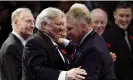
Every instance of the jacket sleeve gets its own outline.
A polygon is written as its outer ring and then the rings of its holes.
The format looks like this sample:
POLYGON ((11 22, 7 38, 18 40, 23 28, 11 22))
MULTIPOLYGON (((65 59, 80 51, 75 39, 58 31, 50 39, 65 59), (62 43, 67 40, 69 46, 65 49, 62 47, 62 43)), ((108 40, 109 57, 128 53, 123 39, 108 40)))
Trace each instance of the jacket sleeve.
POLYGON ((34 77, 39 79, 40 80, 58 80, 58 79, 60 72, 59 70, 55 68, 55 69, 51 66, 53 65, 50 65, 49 61, 49 57, 48 57, 46 49, 39 45, 38 43, 34 42, 30 43, 32 42, 28 42, 26 45, 26 47, 24 49, 24 54, 25 54, 23 59, 25 63, 24 64, 29 67, 29 70, 30 68, 32 72, 34 77))
POLYGON ((22 67, 21 64, 21 60, 20 59, 22 58, 19 58, 18 54, 20 54, 19 50, 17 50, 17 47, 11 45, 10 47, 9 45, 5 51, 5 55, 3 57, 3 76, 6 76, 4 77, 8 79, 6 80, 21 80, 22 72, 21 71, 22 67))

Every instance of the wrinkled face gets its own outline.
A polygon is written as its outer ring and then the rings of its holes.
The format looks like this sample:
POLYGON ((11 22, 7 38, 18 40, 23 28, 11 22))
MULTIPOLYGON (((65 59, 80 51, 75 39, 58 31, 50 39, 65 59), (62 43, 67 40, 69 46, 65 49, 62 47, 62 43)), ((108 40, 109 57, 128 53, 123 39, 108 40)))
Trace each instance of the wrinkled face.
POLYGON ((114 13, 115 23, 122 29, 126 30, 128 27, 131 21, 132 17, 132 12, 131 8, 119 8, 121 9, 117 9, 114 13))
POLYGON ((107 24, 107 18, 104 14, 100 13, 93 15, 92 18, 92 26, 95 31, 100 35, 102 35, 104 31, 107 24))
POLYGON ((56 41, 60 38, 65 38, 66 36, 66 18, 64 17, 55 17, 57 18, 52 18, 49 23, 47 23, 45 27, 46 27, 46 30, 51 37, 56 41))
POLYGON ((80 23, 76 23, 71 20, 67 20, 67 34, 70 39, 74 42, 78 43, 82 38, 83 36, 83 29, 80 25, 80 23))
POLYGON ((21 35, 25 36, 29 36, 34 33, 33 32, 35 26, 34 25, 34 21, 35 21, 33 16, 31 12, 28 11, 26 12, 19 13, 21 14, 19 16, 16 23, 17 27, 18 30, 21 35))

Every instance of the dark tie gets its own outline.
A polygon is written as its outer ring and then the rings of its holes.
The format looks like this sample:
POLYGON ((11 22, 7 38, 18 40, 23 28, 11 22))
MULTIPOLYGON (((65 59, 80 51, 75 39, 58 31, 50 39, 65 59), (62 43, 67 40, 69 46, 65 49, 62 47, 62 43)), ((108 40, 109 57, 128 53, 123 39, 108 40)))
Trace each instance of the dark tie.
POLYGON ((73 55, 74 57, 75 60, 77 56, 77 52, 75 48, 74 53, 73 55))

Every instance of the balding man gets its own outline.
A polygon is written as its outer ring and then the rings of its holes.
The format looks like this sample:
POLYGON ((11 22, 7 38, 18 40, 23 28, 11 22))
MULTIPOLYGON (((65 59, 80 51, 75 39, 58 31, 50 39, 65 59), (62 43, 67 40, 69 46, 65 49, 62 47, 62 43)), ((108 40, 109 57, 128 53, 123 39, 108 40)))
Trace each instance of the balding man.
MULTIPOLYGON (((91 12, 92 26, 95 32, 96 31, 101 37, 104 32, 105 31, 108 20, 108 18, 107 13, 103 10, 99 8, 97 8, 91 11, 91 12)), ((116 60, 116 56, 115 53, 111 52, 110 53, 114 62, 116 60)))
POLYGON ((23 48, 25 44, 26 39, 33 33, 34 25, 34 18, 30 10, 31 9, 25 8, 20 8, 16 9, 12 14, 12 18, 11 16, 12 22, 12 27, 13 31, 10 34, 6 40, 3 44, 0 51, 0 80, 21 80, 22 68, 22 58, 23 48))
POLYGON ((101 9, 99 8, 97 8, 91 11, 91 13, 92 25, 94 30, 100 35, 102 35, 106 27, 108 20, 107 13, 101 9))

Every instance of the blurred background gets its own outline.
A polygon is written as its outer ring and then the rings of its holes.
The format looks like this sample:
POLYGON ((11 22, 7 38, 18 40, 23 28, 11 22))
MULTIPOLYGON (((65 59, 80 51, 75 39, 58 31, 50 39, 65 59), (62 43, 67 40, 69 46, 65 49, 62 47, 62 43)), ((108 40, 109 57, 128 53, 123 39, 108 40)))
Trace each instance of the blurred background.
MULTIPOLYGON (((101 8, 107 12, 109 21, 108 24, 108 25, 112 25, 110 24, 114 21, 113 16, 113 11, 115 7, 115 5, 119 2, 117 1, 0 1, 0 47, 1 45, 5 40, 8 36, 9 34, 12 30, 11 27, 12 29, 11 24, 11 13, 17 8, 22 7, 26 7, 30 8, 35 18, 36 18, 36 17, 44 8, 51 7, 56 7, 64 11, 65 12, 67 12, 71 5, 75 3, 82 3, 86 5, 90 11, 93 9, 97 8, 101 8)), ((132 0, 131 3, 133 2, 132 0)))

